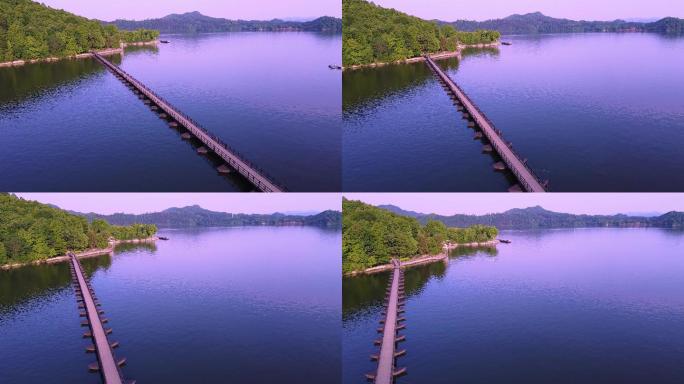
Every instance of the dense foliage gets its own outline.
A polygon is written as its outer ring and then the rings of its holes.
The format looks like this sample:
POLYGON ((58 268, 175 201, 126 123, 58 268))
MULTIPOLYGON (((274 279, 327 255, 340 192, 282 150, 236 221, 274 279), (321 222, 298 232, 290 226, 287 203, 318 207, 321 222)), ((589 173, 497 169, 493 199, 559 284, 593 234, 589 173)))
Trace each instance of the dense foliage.
POLYGON ((462 243, 479 242, 493 240, 499 232, 495 228, 480 226, 469 228, 448 228, 442 223, 438 221, 429 221, 423 226, 414 218, 399 215, 380 208, 357 201, 351 201, 344 198, 342 227, 343 235, 343 272, 349 272, 387 263, 393 258, 409 258, 417 255, 436 254, 442 252, 443 246, 446 241, 462 243))
POLYGON ((121 33, 116 26, 111 25, 103 26, 100 22, 82 17, 60 10, 53 9, 30 0, 1 0, 0 5, 0 61, 10 61, 22 59, 38 59, 50 57, 64 57, 86 52, 95 49, 118 47, 121 40, 129 42, 150 40, 159 36, 157 31, 138 31, 130 33, 121 33))
POLYGON ((672 34, 679 34, 684 33, 684 20, 670 17, 651 23, 630 22, 621 20, 607 21, 578 21, 548 17, 539 12, 520 15, 512 15, 502 19, 487 20, 482 22, 465 20, 459 20, 452 23, 440 22, 440 24, 449 25, 464 31, 474 31, 480 29, 493 29, 505 34, 526 34, 559 33, 606 32, 654 32, 672 34))
POLYGON ((600 227, 650 227, 673 228, 684 228, 684 212, 671 212, 655 217, 638 217, 621 214, 615 215, 579 215, 549 211, 539 206, 520 209, 516 208, 504 212, 484 215, 464 215, 460 214, 449 216, 426 214, 403 210, 395 206, 380 206, 383 208, 398 214, 414 218, 421 222, 427 222, 431 220, 436 220, 444 223, 448 226, 463 227, 467 226, 480 225, 494 226, 501 229, 559 228, 600 227))
MULTIPOLYGON (((119 31, 121 41, 128 43, 142 42, 151 41, 157 39, 159 35, 159 31, 146 29, 139 29, 131 31, 119 31)), ((110 26, 105 27, 109 28, 110 26)))
POLYGON ((145 225, 139 224, 128 227, 111 226, 105 220, 95 220, 89 224, 86 218, 80 217, 51 206, 32 201, 27 201, 8 194, 0 194, 0 264, 40 260, 51 257, 63 255, 68 251, 79 251, 90 248, 106 248, 110 237, 120 240, 125 240, 150 237, 156 233, 156 227, 152 225, 145 225))
POLYGON ((200 33, 254 31, 304 31, 327 32, 341 32, 342 24, 340 19, 324 16, 308 22, 285 21, 277 19, 266 21, 232 20, 207 16, 197 12, 188 12, 190 13, 168 15, 162 18, 138 21, 130 20, 116 20, 108 24, 115 25, 121 29, 130 30, 145 28, 158 30, 164 33, 200 33))
POLYGON ((154 224, 160 227, 172 228, 205 227, 222 226, 226 227, 235 226, 263 226, 300 225, 339 228, 341 224, 341 213, 336 211, 325 211, 318 214, 309 216, 287 215, 278 213, 272 214, 238 214, 206 210, 197 205, 179 208, 170 208, 160 212, 147 213, 138 215, 119 213, 111 215, 101 215, 92 213, 82 214, 90 220, 103 219, 110 223, 121 225, 128 225, 136 223, 154 224))
POLYGON ((431 22, 390 9, 386 9, 364 0, 343 0, 343 64, 347 66, 377 62, 392 62, 429 53, 455 50, 459 42, 463 44, 471 44, 490 43, 499 39, 499 33, 495 31, 457 32, 455 28, 448 25, 440 26, 436 23, 431 22))

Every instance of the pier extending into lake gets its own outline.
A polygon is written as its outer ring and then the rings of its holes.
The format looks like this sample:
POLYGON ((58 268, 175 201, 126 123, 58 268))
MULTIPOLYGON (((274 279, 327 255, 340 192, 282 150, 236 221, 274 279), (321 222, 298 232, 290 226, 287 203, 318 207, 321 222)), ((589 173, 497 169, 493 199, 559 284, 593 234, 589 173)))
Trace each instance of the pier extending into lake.
POLYGON ((81 325, 89 327, 90 331, 84 334, 84 338, 91 338, 94 344, 86 348, 86 352, 95 353, 98 361, 89 365, 89 370, 100 372, 104 384, 135 384, 134 380, 124 380, 120 367, 125 364, 126 360, 125 358, 116 359, 113 352, 114 348, 119 347, 117 342, 110 343, 107 336, 112 330, 103 326, 109 321, 101 316, 104 312, 99 308, 100 304, 95 297, 94 292, 86 278, 79 260, 74 253, 69 253, 70 261, 70 265, 74 288, 77 298, 79 304, 80 316, 88 318, 81 325))
POLYGON ((378 355, 372 355, 371 359, 378 361, 377 371, 366 375, 367 379, 372 381, 377 384, 391 384, 396 376, 402 375, 406 372, 406 368, 396 368, 396 359, 407 352, 404 350, 396 350, 397 343, 405 340, 405 336, 398 336, 398 331, 405 328, 404 322, 405 318, 400 316, 404 311, 405 298, 404 289, 404 273, 401 267, 399 260, 392 259, 393 271, 387 290, 385 317, 380 322, 383 326, 378 328, 378 332, 383 334, 382 338, 375 341, 375 345, 380 345, 380 351, 378 355))
MULTIPOLYGON (((171 104, 155 93, 143 84, 96 52, 92 52, 93 56, 108 69, 135 91, 143 95, 152 103, 164 112, 168 118, 172 118, 175 125, 181 125, 195 137, 203 143, 205 147, 211 150, 224 160, 226 164, 219 167, 219 173, 230 173, 232 168, 243 176, 259 190, 265 192, 282 192, 286 189, 278 183, 264 171, 248 161, 238 152, 230 147, 171 104)), ((191 138, 188 133, 186 138, 191 138)))
POLYGON ((519 182, 508 190, 514 192, 520 191, 531 192, 546 192, 546 187, 526 164, 526 161, 520 158, 511 147, 511 144, 504 140, 501 133, 486 116, 468 96, 434 61, 429 55, 425 55, 425 61, 428 66, 435 74, 443 85, 447 87, 459 109, 461 109, 465 118, 472 118, 473 122, 472 127, 478 126, 483 133, 476 133, 476 139, 484 135, 490 144, 485 145, 485 151, 488 152, 494 150, 500 157, 503 162, 494 164, 495 170, 502 170, 509 169, 519 182))

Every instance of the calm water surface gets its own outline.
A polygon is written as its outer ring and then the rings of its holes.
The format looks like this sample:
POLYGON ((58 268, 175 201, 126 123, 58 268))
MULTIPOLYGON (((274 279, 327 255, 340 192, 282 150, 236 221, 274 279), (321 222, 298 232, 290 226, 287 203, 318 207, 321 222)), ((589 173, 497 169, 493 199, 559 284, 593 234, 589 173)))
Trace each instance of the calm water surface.
MULTIPOLYGON (((197 121, 293 191, 339 191, 341 144, 340 119, 341 88, 339 71, 328 70, 327 64, 340 62, 341 36, 309 33, 245 33, 164 36, 172 42, 153 48, 129 48, 124 56, 110 56, 111 60, 197 121)), ((217 174, 218 159, 199 156, 194 152, 199 143, 182 141, 179 132, 170 128, 144 105, 132 92, 94 60, 87 59, 0 69, 0 131, 4 148, 0 153, 0 190, 45 191, 225 191, 251 189, 239 176, 224 177, 217 174)))
MULTIPOLYGON (((226 382, 249 383, 278 382, 340 382, 340 236, 338 231, 293 227, 289 228, 242 228, 162 231, 172 240, 152 246, 118 248, 114 256, 82 260, 114 333, 109 337, 121 343, 115 354, 129 358, 123 374, 142 383, 226 382)), ((100 383, 99 375, 87 373, 87 365, 95 359, 83 351, 87 343, 81 336, 85 328, 81 327, 67 263, 0 272, 0 368, 3 383, 100 383)))
MULTIPOLYGON (((569 230, 504 232, 513 243, 492 249, 462 251, 453 255, 448 264, 440 263, 408 270, 405 275, 407 296, 405 342, 400 344, 409 353, 398 360, 400 366, 408 366, 408 374, 396 383, 634 383, 681 383, 684 376, 684 327, 684 256, 681 251, 684 244, 684 232, 654 229, 582 229, 569 230)), ((389 274, 343 279, 343 383, 362 383, 364 373, 373 371, 375 366, 367 357, 377 351, 373 344, 380 315, 383 294, 389 274)))
MULTIPOLYGON (((653 34, 571 34, 567 35, 506 36, 514 45, 493 49, 465 52, 462 60, 438 61, 490 118, 541 178, 550 180, 550 189, 558 191, 684 191, 684 153, 679 149, 684 143, 684 66, 678 65, 684 58, 684 39, 653 34)), ((481 153, 482 143, 473 139, 473 134, 424 63, 345 72, 343 79, 343 185, 347 191, 502 191, 509 185, 510 175, 494 172, 491 166, 498 159, 481 153)))

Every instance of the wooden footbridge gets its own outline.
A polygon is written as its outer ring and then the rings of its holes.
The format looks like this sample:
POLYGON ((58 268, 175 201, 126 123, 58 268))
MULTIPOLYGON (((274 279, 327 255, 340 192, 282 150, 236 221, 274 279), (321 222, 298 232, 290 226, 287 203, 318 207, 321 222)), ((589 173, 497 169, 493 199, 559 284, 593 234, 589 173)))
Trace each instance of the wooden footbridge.
POLYGON ((523 191, 528 192, 546 192, 546 183, 542 183, 532 170, 527 166, 526 161, 521 159, 512 148, 512 145, 503 139, 502 134, 460 87, 438 66, 430 56, 425 55, 425 62, 452 96, 457 107, 463 114, 464 118, 472 118, 470 126, 474 128, 479 127, 483 133, 478 132, 475 138, 481 138, 483 134, 490 144, 485 145, 485 152, 495 151, 503 161, 493 165, 496 170, 502 170, 509 169, 519 182, 510 188, 511 192, 523 191))
POLYGON ((181 125, 190 132, 182 134, 185 139, 195 137, 203 143, 205 147, 198 149, 198 153, 205 153, 210 149, 227 163, 218 167, 220 173, 230 173, 232 169, 236 170, 259 190, 265 192, 280 192, 285 191, 285 187, 278 183, 263 170, 248 161, 240 153, 223 142, 218 138, 147 87, 117 66, 113 64, 96 52, 91 52, 94 57, 137 94, 143 96, 146 104, 151 104, 153 110, 161 109, 161 114, 165 118, 174 119, 168 123, 173 126, 181 125))
POLYGON ((85 276, 81 264, 74 254, 70 252, 70 266, 73 282, 81 317, 87 318, 81 324, 89 327, 90 331, 84 334, 84 338, 89 338, 93 340, 93 344, 85 349, 87 353, 95 353, 97 357, 97 361, 89 365, 89 370, 93 372, 99 372, 105 384, 135 384, 134 380, 124 380, 120 367, 124 365, 127 360, 124 358, 116 359, 112 350, 118 347, 118 342, 114 342, 110 343, 107 336, 112 330, 103 326, 108 320, 100 316, 105 313, 100 309, 100 305, 95 296, 93 290, 85 276))
POLYGON ((375 345, 380 345, 380 351, 378 355, 372 355, 370 359, 378 361, 377 371, 366 375, 367 379, 377 384, 393 384, 394 378, 405 373, 407 368, 396 368, 396 359, 407 352, 404 350, 397 350, 397 343, 405 340, 405 336, 399 336, 398 332, 405 328, 404 322, 406 318, 400 317, 404 312, 404 306, 405 302, 403 272, 400 262, 395 259, 392 260, 393 270, 387 291, 386 303, 386 309, 383 313, 384 317, 380 322, 381 326, 377 331, 382 334, 382 338, 375 341, 375 345))

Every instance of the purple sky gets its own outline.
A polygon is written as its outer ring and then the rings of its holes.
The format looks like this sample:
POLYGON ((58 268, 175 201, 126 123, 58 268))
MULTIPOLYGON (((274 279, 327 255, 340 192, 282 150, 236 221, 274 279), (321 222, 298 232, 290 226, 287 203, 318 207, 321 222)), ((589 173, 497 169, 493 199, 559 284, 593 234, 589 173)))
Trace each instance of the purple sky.
POLYGON ((557 193, 535 194, 495 193, 460 193, 456 194, 440 193, 390 193, 386 194, 344 193, 345 198, 366 202, 373 205, 392 204, 408 210, 424 213, 434 213, 448 215, 459 213, 468 214, 478 214, 495 213, 514 208, 523 208, 539 205, 549 210, 566 213, 609 214, 623 213, 652 212, 684 211, 684 194, 669 193, 557 193))
POLYGON ((509 0, 374 0, 375 3, 384 7, 393 8, 412 15, 427 19, 438 19, 448 21, 453 21, 458 19, 481 20, 505 17, 516 13, 521 14, 539 11, 549 16, 579 20, 606 20, 640 18, 658 18, 669 16, 684 18, 684 1, 678 0, 509 0))
POLYGON ((328 16, 341 17, 341 0, 174 0, 39 0, 39 2, 57 9, 62 9, 86 17, 109 21, 116 19, 133 19, 138 20, 162 17, 172 13, 182 13, 194 11, 198 11, 208 16, 232 19, 248 19, 269 20, 275 18, 315 18, 321 16, 328 16))
POLYGON ((21 198, 57 205, 62 208, 86 213, 93 212, 104 214, 109 214, 118 212, 133 213, 140 213, 160 211, 170 207, 180 207, 197 204, 209 210, 236 213, 266 213, 299 211, 310 212, 318 212, 330 209, 341 211, 341 199, 340 194, 332 193, 280 193, 276 194, 228 193, 16 193, 21 198))

